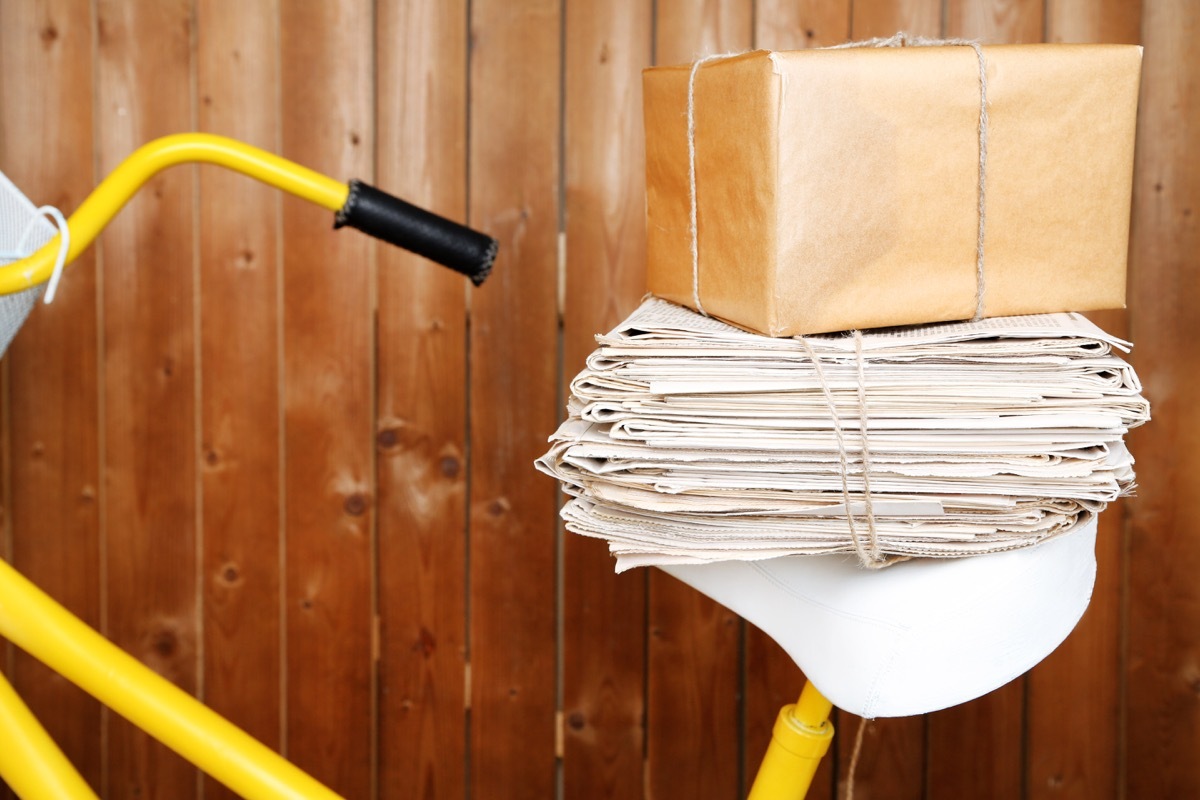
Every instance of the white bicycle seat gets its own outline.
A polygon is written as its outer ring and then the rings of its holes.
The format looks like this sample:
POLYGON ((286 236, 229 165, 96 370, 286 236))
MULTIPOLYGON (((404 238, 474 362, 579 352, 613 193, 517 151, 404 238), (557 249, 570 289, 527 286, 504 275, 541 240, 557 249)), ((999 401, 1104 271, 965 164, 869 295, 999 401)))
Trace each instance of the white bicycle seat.
POLYGON ((1095 578, 1095 518, 1077 530, 1031 548, 959 559, 923 559, 900 563, 877 572, 862 569, 848 556, 788 557, 755 562, 737 561, 660 568, 738 613, 778 642, 822 694, 836 706, 867 718, 923 714, 972 700, 1020 676, 1052 652, 1074 628, 1088 606, 1095 578))

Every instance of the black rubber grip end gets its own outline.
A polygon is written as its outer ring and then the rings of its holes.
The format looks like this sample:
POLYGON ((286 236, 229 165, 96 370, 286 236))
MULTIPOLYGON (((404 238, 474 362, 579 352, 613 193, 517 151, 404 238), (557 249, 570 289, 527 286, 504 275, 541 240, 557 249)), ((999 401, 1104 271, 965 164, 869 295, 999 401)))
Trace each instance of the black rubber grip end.
POLYGON ((437 262, 465 275, 477 286, 483 283, 491 271, 498 249, 498 242, 493 238, 404 201, 357 180, 349 182, 350 192, 345 204, 335 217, 335 228, 348 226, 437 262))

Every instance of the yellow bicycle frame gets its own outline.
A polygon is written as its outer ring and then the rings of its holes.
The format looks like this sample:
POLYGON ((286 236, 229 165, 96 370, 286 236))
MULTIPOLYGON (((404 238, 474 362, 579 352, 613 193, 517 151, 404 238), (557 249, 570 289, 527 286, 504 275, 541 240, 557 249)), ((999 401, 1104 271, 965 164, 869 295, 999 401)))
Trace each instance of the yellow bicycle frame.
MULTIPOLYGON (((236 792, 252 800, 338 800, 338 795, 112 644, 47 596, 10 566, 0 560, 0 635, 22 648, 236 792)), ((67 220, 71 239, 65 263, 73 262, 148 179, 167 167, 186 162, 206 162, 230 168, 334 211, 344 208, 349 192, 349 185, 233 139, 205 134, 179 134, 148 142, 117 167, 67 220)), ((0 678, 0 777, 24 800, 49 797, 67 800, 92 800, 96 797, 4 677, 0 678)), ((0 268, 0 295, 20 292, 50 279, 61 243, 58 235, 31 255, 0 268)))
POLYGON ((785 706, 778 715, 771 740, 749 795, 749 800, 801 800, 805 797, 822 758, 829 749, 834 733, 833 726, 828 720, 832 705, 811 682, 807 682, 797 703, 785 706))
MULTIPOLYGON (((0 560, 0 634, 248 800, 339 800, 336 794, 101 636, 42 592, 8 564, 0 560)), ((181 163, 200 162, 225 166, 336 212, 345 207, 350 186, 260 149, 224 137, 193 133, 164 137, 143 146, 117 167, 67 220, 71 237, 65 263, 71 263, 95 238, 146 181, 165 168, 181 163)), ((65 800, 93 800, 97 798, 5 679, 0 677, 0 777, 24 800, 50 797, 65 800)), ((769 748, 751 792, 750 800, 802 800, 834 733, 827 719, 832 705, 809 683, 797 703, 781 710, 769 748)), ((61 240, 58 235, 33 254, 0 268, 0 296, 23 291, 51 279, 61 240)))
MULTIPOLYGON (((336 800, 339 796, 104 638, 43 593, 6 563, 0 560, 0 634, 245 798, 268 800, 336 800)), ((0 775, 24 798, 58 797, 76 800, 95 797, 11 690, 0 689, 0 731, 11 734, 0 750, 0 775)))
MULTIPOLYGON (((66 259, 68 264, 84 251, 146 181, 167 167, 183 163, 199 162, 219 165, 242 173, 336 212, 344 206, 349 193, 348 185, 268 152, 229 138, 208 134, 191 133, 168 136, 155 140, 138 149, 107 176, 68 219, 70 244, 66 259)), ((0 295, 15 293, 49 280, 60 247, 57 235, 29 257, 0 268, 0 295)))

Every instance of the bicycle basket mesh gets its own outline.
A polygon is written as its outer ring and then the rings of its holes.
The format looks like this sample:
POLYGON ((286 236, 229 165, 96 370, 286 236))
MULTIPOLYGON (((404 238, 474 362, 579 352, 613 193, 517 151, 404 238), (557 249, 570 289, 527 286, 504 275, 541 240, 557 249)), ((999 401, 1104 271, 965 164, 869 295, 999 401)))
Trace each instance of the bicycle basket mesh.
MULTIPOLYGON (((0 255, 7 256, 32 253, 56 234, 55 226, 40 215, 32 202, 22 194, 4 174, 0 171, 0 255)), ((0 357, 5 353, 12 339, 16 334, 41 295, 43 286, 39 285, 11 295, 0 295, 0 357)), ((10 257, 0 257, 0 270, 15 259, 10 257)))

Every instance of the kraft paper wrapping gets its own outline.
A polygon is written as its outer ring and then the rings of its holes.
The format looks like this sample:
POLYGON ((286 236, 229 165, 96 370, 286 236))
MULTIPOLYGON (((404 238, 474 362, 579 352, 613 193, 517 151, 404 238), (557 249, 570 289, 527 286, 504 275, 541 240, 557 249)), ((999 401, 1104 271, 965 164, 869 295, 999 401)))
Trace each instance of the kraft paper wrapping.
MULTIPOLYGON (((706 312, 752 330, 778 336, 970 318, 976 312, 980 87, 977 54, 968 46, 938 46, 750 53, 701 65, 695 78, 694 103, 700 299, 706 312)), ((1141 47, 1121 45, 1013 45, 985 47, 989 120, 986 177, 985 316, 1123 307, 1141 47)), ((647 174, 649 291, 693 308, 687 120, 689 65, 648 69, 644 73, 647 174)))

